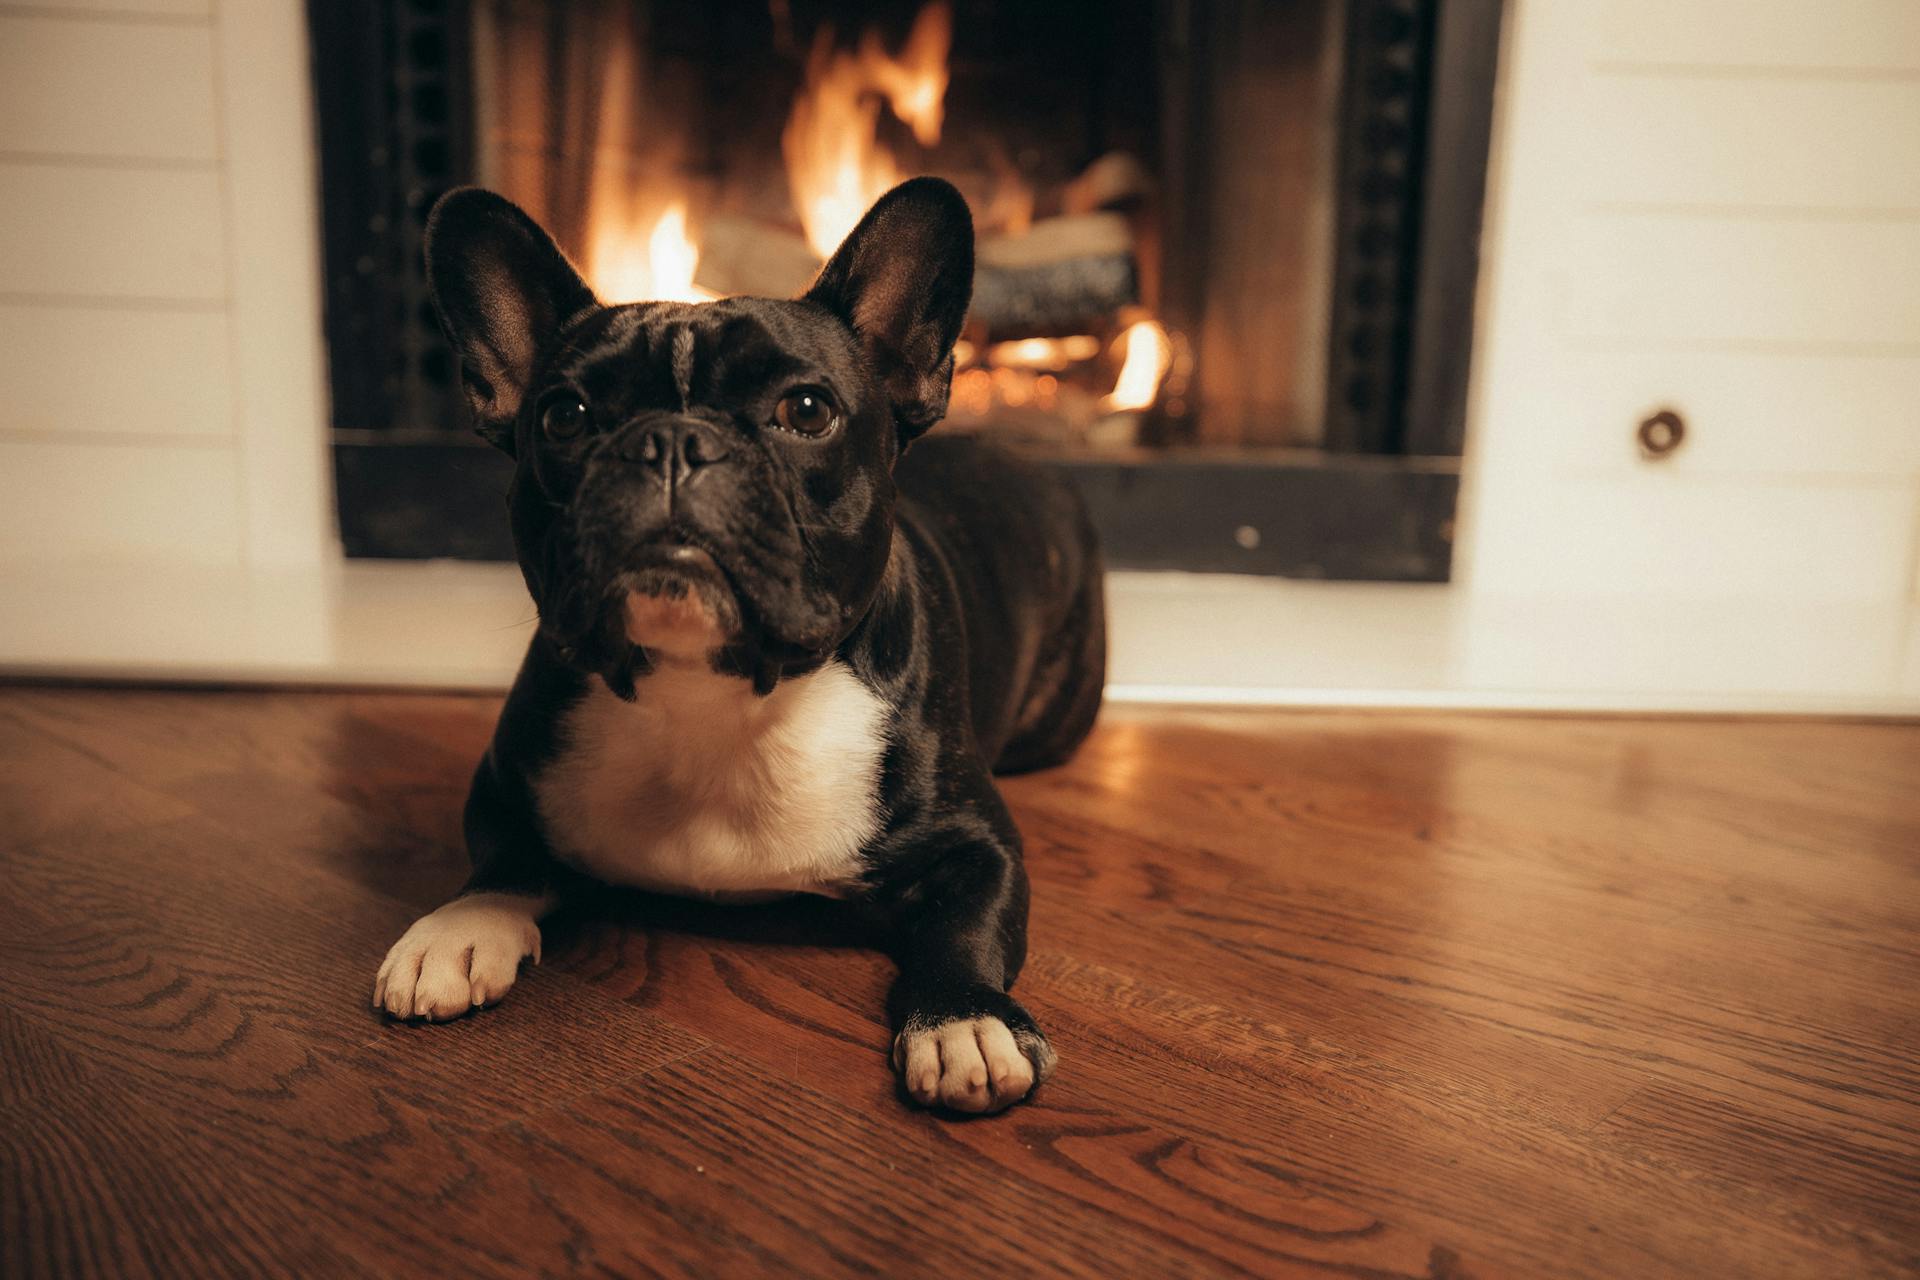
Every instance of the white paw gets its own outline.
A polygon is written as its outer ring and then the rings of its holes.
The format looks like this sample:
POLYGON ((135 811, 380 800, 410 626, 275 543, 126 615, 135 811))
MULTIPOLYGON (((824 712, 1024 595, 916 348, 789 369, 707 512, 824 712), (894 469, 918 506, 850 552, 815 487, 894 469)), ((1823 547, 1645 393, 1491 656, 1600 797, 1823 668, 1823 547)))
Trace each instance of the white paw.
POLYGON ((987 1016, 948 1022, 927 1028, 908 1027, 896 1039, 892 1058, 910 1095, 923 1106, 941 1106, 957 1111, 979 1113, 997 1111, 1024 1099, 1038 1081, 1050 1074, 1056 1058, 1051 1048, 1039 1036, 1028 1036, 1024 1046, 999 1018, 987 1016))
POLYGON ((458 898, 415 922, 390 949, 376 976, 372 1006, 398 1018, 448 1019, 502 998, 514 983, 522 958, 539 961, 540 935, 536 919, 548 906, 546 899, 503 893, 478 893, 458 898))

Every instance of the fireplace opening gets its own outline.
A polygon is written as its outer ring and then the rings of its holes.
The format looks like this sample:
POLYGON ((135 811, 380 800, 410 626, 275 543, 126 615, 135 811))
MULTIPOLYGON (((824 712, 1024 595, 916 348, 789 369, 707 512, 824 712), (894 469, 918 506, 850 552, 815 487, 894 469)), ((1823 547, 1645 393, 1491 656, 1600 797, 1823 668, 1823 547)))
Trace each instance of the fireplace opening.
POLYGON ((695 2, 691 0, 409 0, 314 4, 338 493, 349 554, 504 558, 506 464, 465 437, 453 358, 434 327, 417 256, 423 214, 444 188, 475 181, 513 198, 549 229, 606 301, 796 294, 875 197, 906 176, 931 172, 956 183, 976 212, 978 275, 944 431, 979 432, 1069 471, 1089 499, 1117 566, 1438 581, 1447 576, 1498 11, 1497 0, 1136 0, 1038 5, 990 0, 695 2))

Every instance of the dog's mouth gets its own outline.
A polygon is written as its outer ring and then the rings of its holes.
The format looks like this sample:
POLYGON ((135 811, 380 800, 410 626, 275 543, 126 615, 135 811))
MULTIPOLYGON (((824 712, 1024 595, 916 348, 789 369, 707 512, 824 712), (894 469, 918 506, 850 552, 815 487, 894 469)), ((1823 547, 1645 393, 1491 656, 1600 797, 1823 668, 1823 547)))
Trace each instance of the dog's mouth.
POLYGON ((702 669, 747 679, 756 693, 769 693, 780 678, 816 668, 824 658, 817 646, 784 631, 769 614, 765 590, 753 591, 750 567, 732 555, 722 556, 676 526, 659 530, 643 541, 614 544, 610 539, 592 546, 572 573, 556 573, 552 580, 562 588, 543 597, 542 627, 560 661, 600 675, 615 694, 631 702, 638 680, 659 669, 702 669))
POLYGON ((737 592, 715 558, 703 548, 679 543, 664 543, 641 549, 633 566, 622 574, 615 595, 623 614, 622 621, 626 641, 647 651, 651 660, 705 662, 712 654, 739 639, 742 629, 742 612, 737 592))

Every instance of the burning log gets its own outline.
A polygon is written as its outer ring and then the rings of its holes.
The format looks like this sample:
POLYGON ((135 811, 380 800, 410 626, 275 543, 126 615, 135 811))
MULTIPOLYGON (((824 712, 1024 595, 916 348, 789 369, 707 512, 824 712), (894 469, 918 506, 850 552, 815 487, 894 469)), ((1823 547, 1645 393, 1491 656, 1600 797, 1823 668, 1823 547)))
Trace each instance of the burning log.
POLYGON ((971 320, 997 334, 1053 334, 1080 330, 1139 300, 1132 230, 1126 218, 1113 213, 1091 213, 1040 220, 1026 234, 990 237, 979 245, 971 320))
POLYGON ((1061 209, 1066 214, 1086 213, 1103 210, 1124 211, 1152 201, 1157 191, 1157 185, 1151 173, 1141 161, 1127 152, 1110 152, 1098 158, 1061 190, 1061 209))
MULTIPOLYGON (((1042 219, 1024 234, 987 237, 979 244, 971 322, 999 335, 1075 333, 1139 300, 1132 230, 1126 218, 1114 213, 1089 213, 1042 219)), ((707 223, 695 283, 716 293, 787 297, 803 292, 821 264, 803 237, 787 229, 744 218, 717 215, 707 223)))
POLYGON ((707 221, 695 281, 701 287, 721 295, 748 295, 772 297, 794 297, 805 290, 822 264, 802 236, 786 228, 753 219, 718 214, 707 221))

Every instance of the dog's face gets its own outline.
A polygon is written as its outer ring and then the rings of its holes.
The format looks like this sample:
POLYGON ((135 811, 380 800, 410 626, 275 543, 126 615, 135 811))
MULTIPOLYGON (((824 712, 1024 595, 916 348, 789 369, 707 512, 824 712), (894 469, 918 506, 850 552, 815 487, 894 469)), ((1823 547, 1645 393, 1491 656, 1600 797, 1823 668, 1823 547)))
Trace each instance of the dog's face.
POLYGON ((447 194, 436 208, 428 229, 428 273, 482 433, 517 459, 510 504, 516 552, 548 637, 562 656, 630 695, 632 679, 662 661, 709 661, 768 687, 779 672, 824 660, 865 613, 885 571, 893 536, 893 466, 903 447, 945 413, 954 346, 970 300, 973 236, 965 201, 946 183, 919 178, 882 197, 798 301, 739 298, 708 304, 650 303, 603 307, 553 243, 517 206, 474 188, 447 194))

